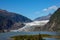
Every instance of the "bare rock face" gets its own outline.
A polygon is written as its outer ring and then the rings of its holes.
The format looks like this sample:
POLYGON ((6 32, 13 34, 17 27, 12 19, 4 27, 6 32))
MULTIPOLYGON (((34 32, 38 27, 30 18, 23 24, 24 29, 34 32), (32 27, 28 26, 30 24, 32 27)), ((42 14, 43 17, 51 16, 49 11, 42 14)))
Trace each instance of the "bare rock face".
POLYGON ((33 21, 28 18, 22 15, 16 14, 18 13, 9 12, 5 10, 0 9, 0 32, 4 32, 4 29, 6 31, 7 29, 7 31, 11 29, 17 29, 23 27, 25 25, 22 23, 27 22, 25 23, 30 22, 31 22, 33 21))
POLYGON ((57 11, 55 11, 53 15, 50 17, 50 21, 42 28, 42 30, 49 31, 51 31, 60 32, 60 8, 58 8, 57 11))

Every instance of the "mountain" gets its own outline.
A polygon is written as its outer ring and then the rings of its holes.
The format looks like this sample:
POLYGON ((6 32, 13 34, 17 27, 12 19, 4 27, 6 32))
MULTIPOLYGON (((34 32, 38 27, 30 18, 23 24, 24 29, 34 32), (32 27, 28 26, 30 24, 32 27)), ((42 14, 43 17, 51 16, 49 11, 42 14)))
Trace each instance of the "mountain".
POLYGON ((49 14, 46 16, 39 17, 33 20, 37 21, 48 20, 49 20, 52 14, 49 14))
POLYGON ((43 30, 49 31, 53 31, 60 32, 60 8, 58 8, 57 11, 55 11, 53 15, 50 17, 50 21, 44 26, 43 30))
POLYGON ((24 31, 28 32, 31 31, 29 32, 34 31, 49 31, 56 32, 60 32, 60 8, 59 8, 50 16, 49 20, 36 21, 35 21, 31 23, 27 23, 27 25, 25 25, 25 27, 20 28, 19 31, 24 31))
POLYGON ((23 23, 31 22, 33 21, 28 18, 22 15, 16 14, 18 13, 9 12, 5 10, 0 9, 0 33, 2 29, 3 30, 4 30, 17 29, 23 27, 25 25, 23 23))
POLYGON ((20 31, 30 32, 34 31, 32 32, 36 31, 40 31, 42 27, 46 24, 48 24, 46 23, 50 20, 46 20, 42 21, 34 21, 29 23, 25 23, 27 24, 23 27, 17 30, 20 31))

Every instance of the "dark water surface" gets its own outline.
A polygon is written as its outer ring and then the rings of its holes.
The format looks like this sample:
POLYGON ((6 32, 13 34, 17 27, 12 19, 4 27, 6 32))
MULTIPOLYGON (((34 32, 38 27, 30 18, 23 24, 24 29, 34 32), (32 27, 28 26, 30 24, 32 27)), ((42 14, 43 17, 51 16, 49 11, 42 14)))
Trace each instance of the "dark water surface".
MULTIPOLYGON (((10 32, 4 33, 0 33, 0 40, 7 40, 7 38, 10 38, 12 36, 23 35, 31 35, 40 34, 44 34, 55 35, 60 35, 60 32, 44 32, 40 31, 42 32, 10 32)), ((50 40, 60 40, 60 39, 52 38, 45 38, 43 39, 50 40)))

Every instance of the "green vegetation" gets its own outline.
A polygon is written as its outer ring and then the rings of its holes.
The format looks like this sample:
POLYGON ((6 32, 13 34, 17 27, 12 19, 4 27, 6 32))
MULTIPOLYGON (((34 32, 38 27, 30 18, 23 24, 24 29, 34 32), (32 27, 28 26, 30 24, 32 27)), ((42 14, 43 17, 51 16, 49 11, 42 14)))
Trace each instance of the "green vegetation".
POLYGON ((15 40, 45 40, 41 37, 46 37, 51 35, 44 34, 41 34, 37 35, 22 35, 10 37, 13 38, 15 40))
POLYGON ((44 34, 41 34, 37 35, 22 35, 10 37, 13 38, 15 40, 46 40, 42 38, 60 38, 60 36, 52 35, 44 34))

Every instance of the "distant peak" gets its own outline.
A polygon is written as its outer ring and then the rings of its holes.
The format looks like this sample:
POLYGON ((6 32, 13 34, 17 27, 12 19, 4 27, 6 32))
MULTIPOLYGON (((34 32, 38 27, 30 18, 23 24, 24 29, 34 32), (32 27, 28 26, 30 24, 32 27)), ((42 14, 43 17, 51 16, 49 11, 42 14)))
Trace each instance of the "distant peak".
POLYGON ((60 8, 57 9, 59 12, 60 8))
POLYGON ((0 9, 0 12, 6 12, 8 11, 4 10, 0 9))
POLYGON ((59 7, 58 9, 60 9, 59 7))
POLYGON ((52 15, 50 12, 48 15, 52 15))

